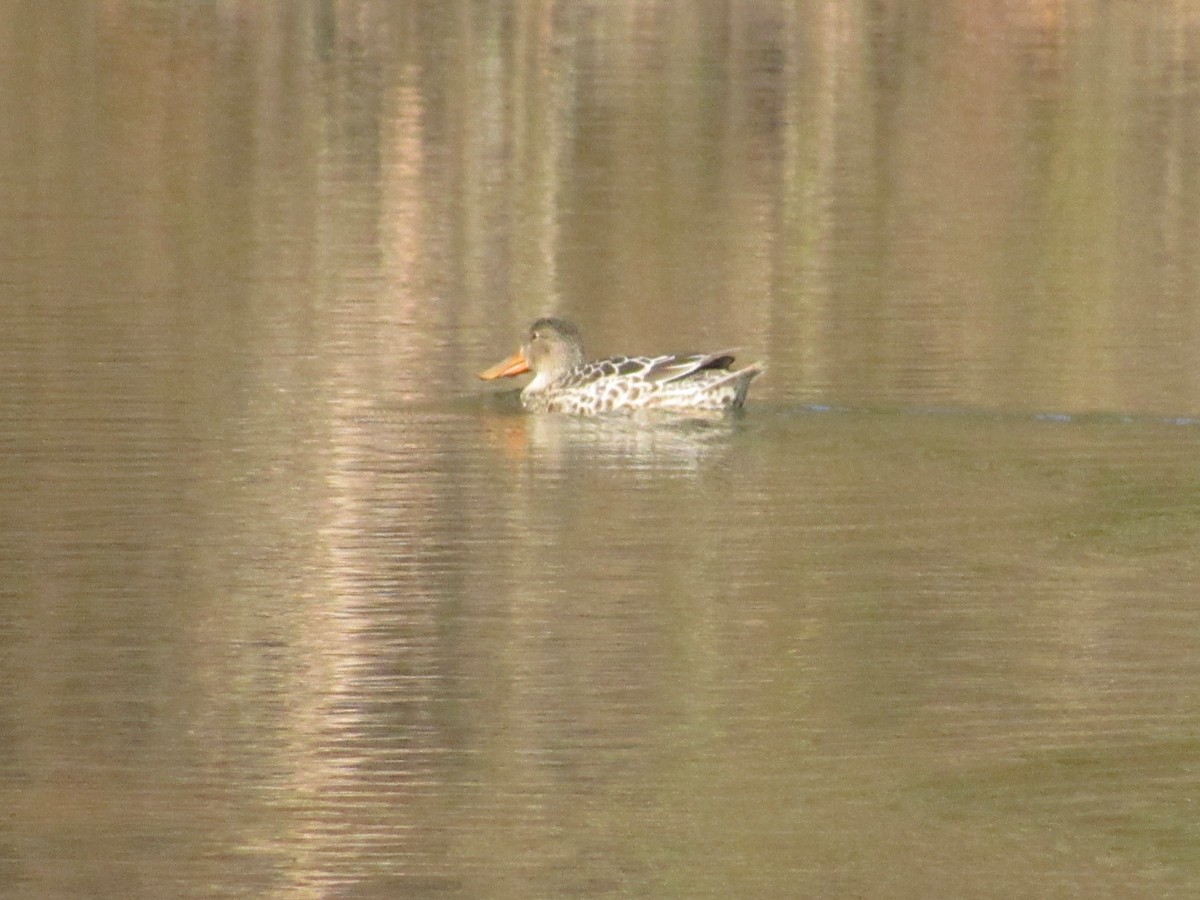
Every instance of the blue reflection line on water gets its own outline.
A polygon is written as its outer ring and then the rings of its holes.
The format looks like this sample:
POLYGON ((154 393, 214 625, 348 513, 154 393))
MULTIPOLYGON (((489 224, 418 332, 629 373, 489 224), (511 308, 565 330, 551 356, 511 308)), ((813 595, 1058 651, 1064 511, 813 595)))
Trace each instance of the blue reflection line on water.
POLYGON ((863 414, 896 415, 919 417, 941 417, 1007 419, 1066 424, 1166 425, 1180 427, 1200 427, 1200 416, 1185 415, 1175 416, 1138 415, 1125 413, 1101 412, 1070 413, 1053 411, 1029 412, 993 411, 963 407, 932 407, 886 408, 858 407, 821 403, 808 403, 793 408, 793 412, 801 414, 863 414))

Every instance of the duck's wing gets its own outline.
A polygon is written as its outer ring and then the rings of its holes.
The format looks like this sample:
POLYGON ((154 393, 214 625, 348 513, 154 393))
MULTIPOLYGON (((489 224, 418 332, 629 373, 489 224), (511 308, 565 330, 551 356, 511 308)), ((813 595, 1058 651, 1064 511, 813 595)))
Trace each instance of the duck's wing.
POLYGON ((559 387, 575 389, 584 388, 603 379, 615 378, 634 384, 661 384, 684 378, 703 370, 728 370, 734 359, 732 349, 715 353, 703 354, 673 354, 654 357, 644 356, 619 356, 588 362, 575 367, 560 380, 559 387))
POLYGON ((582 389, 604 379, 618 377, 633 379, 640 378, 646 369, 649 360, 629 357, 613 357, 583 363, 574 367, 562 376, 557 383, 559 387, 569 389, 582 389))
POLYGON ((647 364, 642 377, 648 382, 657 383, 664 383, 686 378, 702 370, 728 370, 734 360, 734 349, 726 349, 714 353, 700 354, 675 354, 647 359, 647 364))

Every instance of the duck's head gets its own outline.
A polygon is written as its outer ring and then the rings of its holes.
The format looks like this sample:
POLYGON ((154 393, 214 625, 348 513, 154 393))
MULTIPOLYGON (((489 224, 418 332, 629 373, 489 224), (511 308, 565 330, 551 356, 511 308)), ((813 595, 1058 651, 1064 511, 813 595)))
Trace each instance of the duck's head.
POLYGON ((526 341, 516 353, 492 367, 478 374, 479 379, 490 380, 519 375, 532 371, 535 375, 535 382, 548 383, 586 360, 578 328, 571 322, 558 318, 547 317, 539 319, 532 324, 526 341))

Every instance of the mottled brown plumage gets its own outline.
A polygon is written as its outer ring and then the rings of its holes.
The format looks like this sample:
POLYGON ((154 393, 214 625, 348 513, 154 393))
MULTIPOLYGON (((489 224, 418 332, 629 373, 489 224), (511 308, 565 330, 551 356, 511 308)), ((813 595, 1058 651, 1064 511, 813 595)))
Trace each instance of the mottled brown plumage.
POLYGON ((718 412, 742 407, 751 381, 765 370, 760 362, 734 371, 732 352, 727 350, 708 354, 676 354, 651 357, 620 356, 587 362, 578 330, 571 322, 556 318, 540 318, 532 324, 527 341, 516 354, 478 375, 484 381, 533 372, 535 377, 521 392, 522 405, 529 410, 589 415, 640 410, 658 410, 718 412))

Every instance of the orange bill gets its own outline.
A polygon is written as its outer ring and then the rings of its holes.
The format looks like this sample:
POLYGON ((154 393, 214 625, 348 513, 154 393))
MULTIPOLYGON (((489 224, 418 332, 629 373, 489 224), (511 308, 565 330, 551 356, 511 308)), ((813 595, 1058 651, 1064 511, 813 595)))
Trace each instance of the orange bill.
POLYGON ((522 351, 518 349, 516 353, 491 368, 479 373, 477 377, 483 380, 493 380, 504 377, 510 377, 526 373, 530 371, 529 365, 522 351))

